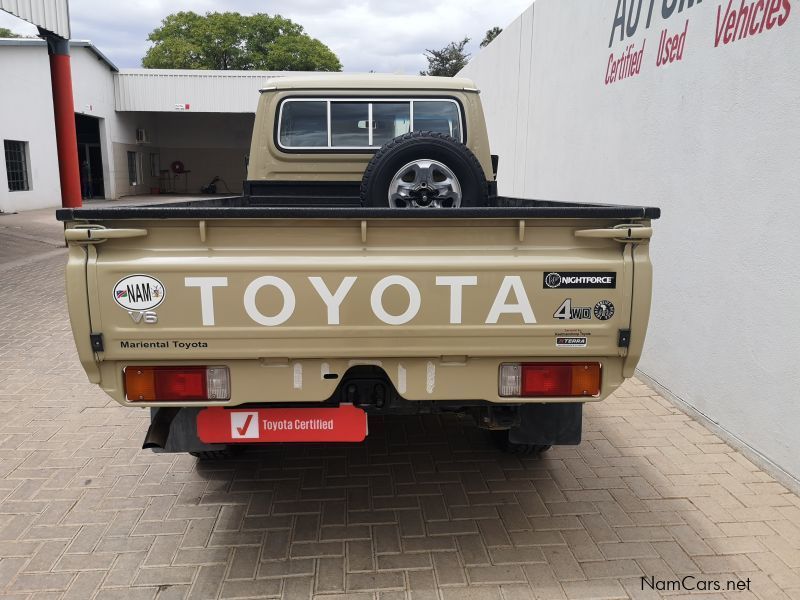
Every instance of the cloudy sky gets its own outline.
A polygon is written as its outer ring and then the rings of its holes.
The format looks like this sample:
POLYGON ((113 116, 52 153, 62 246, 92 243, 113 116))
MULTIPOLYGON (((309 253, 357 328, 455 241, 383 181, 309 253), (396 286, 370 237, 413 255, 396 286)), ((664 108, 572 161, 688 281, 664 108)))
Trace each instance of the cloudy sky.
MULTIPOLYGON (((475 54, 486 30, 495 25, 505 27, 531 4, 533 0, 434 0, 409 2, 400 0, 229 0, 225 2, 205 0, 130 0, 123 2, 104 0, 71 0, 70 8, 73 39, 89 39, 119 67, 138 67, 148 46, 147 35, 167 14, 183 10, 193 10, 199 13, 210 11, 235 11, 247 14, 258 12, 283 15, 303 25, 309 34, 327 44, 339 56, 345 71, 369 71, 407 73, 414 74, 428 65, 421 52, 427 48, 439 48, 466 35, 473 39, 468 50, 475 54)), ((0 11, 0 25, 22 34, 35 35, 35 29, 18 19, 0 11)))

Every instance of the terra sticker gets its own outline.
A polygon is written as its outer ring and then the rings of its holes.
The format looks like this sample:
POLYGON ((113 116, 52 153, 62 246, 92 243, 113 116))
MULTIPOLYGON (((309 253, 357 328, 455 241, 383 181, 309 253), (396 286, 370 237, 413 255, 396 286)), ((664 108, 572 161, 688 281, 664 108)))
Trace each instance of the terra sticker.
POLYGON ((587 345, 587 337, 556 337, 556 347, 567 348, 565 347, 585 348, 587 345))

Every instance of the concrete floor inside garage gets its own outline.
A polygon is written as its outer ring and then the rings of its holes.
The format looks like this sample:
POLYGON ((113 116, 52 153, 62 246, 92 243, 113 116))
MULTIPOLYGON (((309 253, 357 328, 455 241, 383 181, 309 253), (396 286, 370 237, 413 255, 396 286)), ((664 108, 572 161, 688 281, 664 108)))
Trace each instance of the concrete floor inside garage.
POLYGON ((187 455, 158 455, 139 449, 148 423, 146 411, 121 408, 87 381, 75 355, 63 293, 64 250, 61 229, 49 210, 0 216, 0 598, 150 599, 155 598, 421 599, 624 598, 680 597, 688 591, 654 591, 641 581, 643 576, 656 584, 692 576, 694 584, 717 581, 723 587, 691 598, 800 598, 800 498, 641 382, 631 380, 610 399, 587 407, 582 445, 555 449, 540 458, 520 458, 496 452, 482 433, 456 417, 392 418, 370 421, 370 435, 364 445, 279 445, 250 451, 235 460, 202 464, 187 455))

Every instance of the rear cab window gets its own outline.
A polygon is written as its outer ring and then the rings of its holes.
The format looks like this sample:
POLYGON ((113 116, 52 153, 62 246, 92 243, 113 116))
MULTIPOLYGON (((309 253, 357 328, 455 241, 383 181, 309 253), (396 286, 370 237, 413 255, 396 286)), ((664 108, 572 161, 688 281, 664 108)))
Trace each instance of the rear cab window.
POLYGON ((454 98, 403 99, 323 98, 287 98, 281 102, 278 113, 276 142, 279 148, 285 150, 374 150, 396 137, 412 131, 427 131, 447 134, 464 143, 461 106, 454 98))

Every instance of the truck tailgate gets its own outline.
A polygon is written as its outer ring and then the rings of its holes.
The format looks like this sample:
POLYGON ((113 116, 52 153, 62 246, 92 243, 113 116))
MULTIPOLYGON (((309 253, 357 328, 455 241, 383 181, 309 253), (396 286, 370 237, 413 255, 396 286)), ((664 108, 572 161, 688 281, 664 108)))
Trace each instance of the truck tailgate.
MULTIPOLYGON (((383 367, 399 392, 410 399, 450 399, 469 397, 497 401, 497 367, 503 360, 591 360, 603 363, 603 397, 633 371, 641 351, 650 304, 651 271, 648 253, 649 220, 613 219, 406 218, 380 219, 242 219, 105 220, 92 226, 129 232, 117 235, 95 230, 95 238, 72 241, 68 277, 71 314, 83 302, 87 322, 73 318, 73 329, 86 371, 118 400, 125 403, 120 376, 126 366, 158 363, 224 365, 232 369, 233 398, 229 403, 325 400, 336 386, 336 379, 353 364, 375 364, 383 367), (621 226, 618 236, 607 230, 621 226)), ((87 226, 73 221, 68 228, 87 226)))

